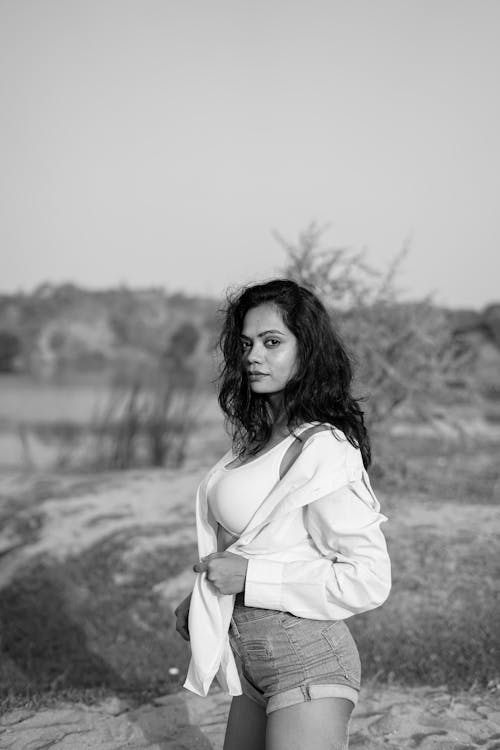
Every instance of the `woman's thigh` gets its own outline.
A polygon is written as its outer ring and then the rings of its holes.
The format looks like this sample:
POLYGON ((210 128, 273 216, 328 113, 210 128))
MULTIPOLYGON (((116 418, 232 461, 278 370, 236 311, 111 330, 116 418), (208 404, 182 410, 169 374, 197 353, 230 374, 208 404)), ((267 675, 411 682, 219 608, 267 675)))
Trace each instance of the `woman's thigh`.
POLYGON ((266 717, 265 708, 260 706, 245 695, 233 697, 228 718, 223 750, 265 750, 266 734, 266 717))
POLYGON ((273 711, 267 718, 267 726, 265 750, 325 750, 346 750, 348 746, 348 726, 354 703, 344 698, 320 698, 273 711))

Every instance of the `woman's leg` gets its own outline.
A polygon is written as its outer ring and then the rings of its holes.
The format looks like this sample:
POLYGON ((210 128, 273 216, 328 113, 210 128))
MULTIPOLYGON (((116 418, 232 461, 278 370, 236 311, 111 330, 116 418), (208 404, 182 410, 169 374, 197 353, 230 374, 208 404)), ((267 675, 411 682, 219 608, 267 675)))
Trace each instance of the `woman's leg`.
POLYGON ((228 718, 223 750, 265 750, 266 720, 265 709, 245 695, 233 697, 228 718))
POLYGON ((353 704, 350 700, 343 698, 319 698, 274 711, 267 717, 266 750, 326 750, 346 750, 348 746, 348 726, 353 704))

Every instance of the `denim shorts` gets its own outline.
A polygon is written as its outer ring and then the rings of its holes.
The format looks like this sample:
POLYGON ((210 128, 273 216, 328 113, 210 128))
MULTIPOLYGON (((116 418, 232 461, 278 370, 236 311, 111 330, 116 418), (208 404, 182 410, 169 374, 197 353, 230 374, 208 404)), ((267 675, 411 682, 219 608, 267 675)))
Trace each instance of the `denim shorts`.
POLYGON ((231 645, 241 679, 243 693, 266 709, 266 715, 278 709, 318 698, 333 697, 347 698, 355 705, 357 701, 360 687, 361 669, 357 647, 344 621, 315 620, 297 617, 287 612, 243 606, 241 597, 237 597, 229 634, 231 645))

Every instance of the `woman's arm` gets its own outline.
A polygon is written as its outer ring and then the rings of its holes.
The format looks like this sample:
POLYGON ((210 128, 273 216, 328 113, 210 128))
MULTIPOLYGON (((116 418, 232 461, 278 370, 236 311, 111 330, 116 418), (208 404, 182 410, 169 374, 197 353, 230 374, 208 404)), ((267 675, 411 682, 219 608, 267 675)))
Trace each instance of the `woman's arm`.
POLYGON ((345 619, 354 614, 372 609, 383 603, 388 596, 391 584, 390 563, 386 545, 380 526, 385 517, 375 510, 371 501, 371 491, 363 478, 315 501, 306 507, 304 517, 306 528, 322 557, 316 560, 299 560, 291 562, 279 562, 275 560, 251 558, 248 564, 245 586, 245 605, 288 611, 296 615, 313 619, 345 619))

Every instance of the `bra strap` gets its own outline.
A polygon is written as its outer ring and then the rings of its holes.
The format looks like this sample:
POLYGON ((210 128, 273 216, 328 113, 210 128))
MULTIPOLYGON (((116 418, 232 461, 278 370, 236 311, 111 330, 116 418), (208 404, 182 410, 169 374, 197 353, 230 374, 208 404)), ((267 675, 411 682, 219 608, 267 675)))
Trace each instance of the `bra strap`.
POLYGON ((294 440, 287 450, 280 464, 280 479, 282 479, 300 455, 302 451, 303 445, 309 437, 316 433, 331 429, 331 425, 319 424, 310 427, 301 432, 294 440))

